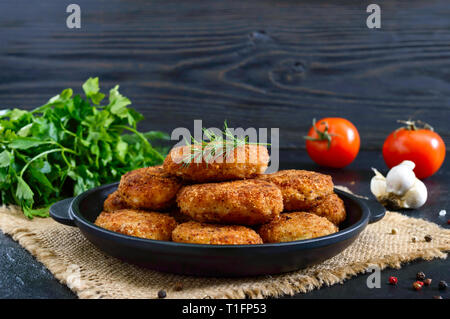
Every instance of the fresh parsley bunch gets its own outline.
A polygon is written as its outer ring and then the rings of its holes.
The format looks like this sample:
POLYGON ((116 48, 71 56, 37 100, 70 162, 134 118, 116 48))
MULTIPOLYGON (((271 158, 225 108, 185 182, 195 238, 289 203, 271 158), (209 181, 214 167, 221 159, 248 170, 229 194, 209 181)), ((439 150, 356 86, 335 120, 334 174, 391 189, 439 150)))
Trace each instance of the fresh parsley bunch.
POLYGON ((110 90, 106 105, 100 105, 106 96, 99 89, 98 78, 90 78, 82 85, 86 98, 73 94, 72 89, 65 89, 58 95, 50 99, 46 104, 31 111, 17 109, 7 110, 0 110, 0 188, 2 204, 14 204, 20 206, 26 216, 30 218, 34 216, 47 217, 49 206, 62 198, 73 196, 93 187, 119 180, 121 175, 136 168, 160 164, 164 158, 161 151, 153 147, 148 140, 161 139, 168 139, 167 134, 154 131, 139 133, 136 128, 137 122, 144 118, 141 114, 127 106, 131 104, 129 99, 120 94, 117 86, 110 90))

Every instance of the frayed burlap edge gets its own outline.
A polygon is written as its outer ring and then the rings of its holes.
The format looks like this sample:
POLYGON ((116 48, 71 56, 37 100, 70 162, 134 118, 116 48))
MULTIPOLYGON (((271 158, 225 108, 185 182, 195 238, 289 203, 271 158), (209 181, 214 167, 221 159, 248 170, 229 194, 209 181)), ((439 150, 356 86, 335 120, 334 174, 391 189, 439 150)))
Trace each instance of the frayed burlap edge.
MULTIPOLYGON (((302 274, 291 273, 290 277, 283 280, 270 280, 273 276, 265 276, 266 280, 259 278, 261 282, 251 287, 237 287, 233 285, 224 291, 209 291, 203 296, 192 296, 192 298, 200 298, 204 297, 215 298, 255 298, 278 297, 284 295, 293 295, 297 293, 305 293, 323 286, 329 286, 343 282, 347 279, 366 272, 367 268, 371 266, 377 266, 381 269, 390 268, 400 268, 402 264, 419 259, 430 260, 436 258, 447 258, 445 251, 450 251, 450 240, 446 240, 440 247, 420 249, 406 255, 389 255, 375 261, 354 263, 332 270, 322 270, 312 276, 306 276, 302 274)), ((102 296, 101 291, 101 284, 95 274, 89 273, 78 278, 73 277, 73 273, 70 271, 71 263, 62 259, 43 243, 41 239, 35 232, 13 218, 7 215, 16 215, 23 213, 15 207, 8 207, 2 206, 0 211, 7 214, 0 214, 0 230, 9 235, 47 267, 52 274, 63 284, 67 285, 78 297, 87 299, 104 297, 111 298, 111 296, 102 296)), ((438 232, 442 235, 450 239, 450 230, 444 229, 433 223, 424 220, 409 217, 393 212, 388 212, 386 216, 396 222, 401 223, 405 222, 427 227, 434 232, 438 232)))

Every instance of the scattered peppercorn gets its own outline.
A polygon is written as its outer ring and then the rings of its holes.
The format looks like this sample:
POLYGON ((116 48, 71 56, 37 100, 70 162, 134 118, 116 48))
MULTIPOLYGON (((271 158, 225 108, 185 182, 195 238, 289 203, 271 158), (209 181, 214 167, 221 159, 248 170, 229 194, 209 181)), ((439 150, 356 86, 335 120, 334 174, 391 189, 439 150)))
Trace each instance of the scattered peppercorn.
POLYGON ((398 278, 393 276, 390 276, 389 279, 389 283, 392 285, 397 285, 398 281, 398 278))
POLYGON ((426 235, 424 238, 426 242, 431 242, 432 240, 432 236, 430 235, 426 235))
POLYGON ((165 290, 162 290, 158 291, 158 298, 163 299, 161 298, 165 298, 167 295, 165 290))
POLYGON ((390 233, 394 235, 398 233, 398 230, 395 228, 394 227, 391 231, 392 232, 390 233))
POLYGON ((421 290, 423 286, 423 282, 419 281, 417 281, 413 283, 413 287, 416 291, 421 290))
POLYGON ((430 278, 428 278, 424 280, 424 285, 426 286, 430 286, 432 281, 432 279, 430 278))
POLYGON ((422 272, 420 272, 416 274, 416 279, 420 281, 424 281, 424 280, 426 277, 426 275, 422 272))
POLYGON ((183 283, 181 282, 176 282, 174 286, 174 290, 177 291, 181 291, 183 288, 183 283))
POLYGON ((441 296, 433 296, 433 299, 443 299, 443 297, 441 296))
POLYGON ((414 235, 411 239, 414 244, 416 242, 418 238, 415 236, 414 235))
POLYGON ((448 286, 446 282, 444 281, 440 281, 438 286, 439 288, 439 290, 445 290, 448 286))

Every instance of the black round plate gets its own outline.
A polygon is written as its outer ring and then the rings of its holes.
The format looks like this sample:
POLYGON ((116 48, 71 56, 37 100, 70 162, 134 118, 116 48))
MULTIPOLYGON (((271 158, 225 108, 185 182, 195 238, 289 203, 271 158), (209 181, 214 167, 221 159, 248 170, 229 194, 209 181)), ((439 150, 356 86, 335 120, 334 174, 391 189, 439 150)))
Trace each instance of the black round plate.
POLYGON ((351 244, 368 223, 381 219, 384 215, 385 211, 382 206, 371 203, 372 215, 365 200, 337 189, 334 191, 343 199, 347 212, 347 218, 340 226, 340 231, 327 236, 311 239, 283 243, 250 245, 212 245, 179 243, 144 239, 125 235, 107 230, 95 225, 94 221, 102 210, 103 203, 107 196, 117 189, 118 182, 93 189, 81 194, 73 199, 67 199, 52 206, 49 214, 57 221, 67 225, 77 226, 88 240, 109 255, 159 271, 188 275, 228 277, 276 274, 296 270, 319 263, 338 254, 351 244))

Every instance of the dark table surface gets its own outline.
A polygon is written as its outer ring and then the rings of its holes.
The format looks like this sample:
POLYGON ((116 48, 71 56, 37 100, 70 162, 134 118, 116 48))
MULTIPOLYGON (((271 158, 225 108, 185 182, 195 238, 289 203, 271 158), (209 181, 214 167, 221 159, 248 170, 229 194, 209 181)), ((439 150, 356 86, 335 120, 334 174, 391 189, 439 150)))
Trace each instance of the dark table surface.
MULTIPOLYGON (((445 298, 450 298, 450 289, 444 292, 437 289, 438 280, 445 280, 450 283, 450 262, 448 258, 444 260, 418 261, 403 265, 400 270, 388 269, 382 271, 381 288, 368 289, 366 283, 368 274, 361 274, 347 281, 342 285, 327 287, 304 294, 296 294, 293 298, 429 298, 439 294, 445 298), (411 286, 418 271, 422 271, 433 280, 432 286, 416 293, 411 286), (399 286, 394 287, 387 284, 388 279, 391 275, 399 277, 399 286)), ((42 264, 38 262, 26 251, 8 236, 0 233, 0 298, 77 298, 66 286, 60 284, 42 264)), ((372 173, 369 167, 378 167, 385 173, 386 169, 381 154, 377 152, 366 151, 359 154, 358 158, 348 168, 341 170, 331 170, 318 167, 308 159, 304 151, 285 151, 280 154, 282 168, 299 168, 316 170, 331 174, 336 184, 347 186, 354 192, 365 195, 370 197, 369 183, 372 173)), ((429 192, 429 198, 426 204, 421 209, 403 212, 409 216, 425 219, 436 223, 445 228, 449 228, 447 221, 450 217, 450 213, 444 217, 439 217, 439 210, 448 209, 449 201, 450 172, 448 160, 438 173, 425 181, 429 192)))

